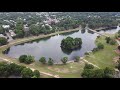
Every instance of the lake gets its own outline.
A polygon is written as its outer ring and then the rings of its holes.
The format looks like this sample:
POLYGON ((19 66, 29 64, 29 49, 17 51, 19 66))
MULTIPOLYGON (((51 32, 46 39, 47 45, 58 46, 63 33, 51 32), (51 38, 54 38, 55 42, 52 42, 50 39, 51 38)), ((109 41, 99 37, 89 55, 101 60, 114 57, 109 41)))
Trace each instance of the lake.
MULTIPOLYGON (((61 58, 65 56, 67 56, 69 60, 73 60, 75 57, 76 56, 80 56, 80 57, 84 56, 85 52, 90 51, 97 46, 95 44, 96 37, 97 39, 98 34, 91 32, 87 30, 83 29, 84 30, 79 30, 75 32, 66 33, 49 37, 43 39, 39 39, 32 41, 21 44, 16 45, 14 46, 10 46, 12 47, 8 48, 8 52, 6 54, 11 57, 15 58, 19 58, 20 55, 25 55, 23 54, 31 55, 35 57, 35 60, 39 60, 42 57, 46 57, 47 61, 49 59, 47 58, 52 58, 56 63, 60 62, 61 58), (79 49, 71 51, 66 51, 61 49, 60 44, 61 44, 61 40, 69 36, 74 38, 78 37, 82 39, 82 47, 79 49)), ((98 31, 101 33, 108 33, 113 34, 117 32, 119 29, 120 31, 120 27, 118 27, 115 29, 108 30, 102 31, 98 31)))

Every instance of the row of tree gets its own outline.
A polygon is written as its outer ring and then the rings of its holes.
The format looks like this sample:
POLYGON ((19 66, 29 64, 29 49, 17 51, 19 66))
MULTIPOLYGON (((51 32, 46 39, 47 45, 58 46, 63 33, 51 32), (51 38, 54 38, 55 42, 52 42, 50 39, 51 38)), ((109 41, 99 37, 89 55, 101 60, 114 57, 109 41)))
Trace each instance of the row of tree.
POLYGON ((17 76, 19 76, 23 78, 40 78, 40 72, 37 70, 32 71, 30 68, 26 68, 25 66, 18 65, 14 63, 9 63, 11 64, 4 62, 0 62, 0 77, 8 77, 12 75, 17 76))
POLYGON ((81 75, 83 78, 114 78, 115 73, 114 69, 107 67, 103 69, 95 69, 93 65, 89 64, 85 64, 84 70, 83 71, 81 75))
MULTIPOLYGON (((43 65, 44 64, 48 63, 48 65, 53 65, 54 64, 52 59, 50 57, 48 61, 49 62, 47 62, 45 57, 42 57, 39 59, 39 63, 40 61, 43 65)), ((62 63, 65 64, 67 63, 68 59, 68 57, 63 57, 61 60, 62 63)), ((79 56, 76 56, 74 61, 77 62, 79 62, 80 58, 79 56)))

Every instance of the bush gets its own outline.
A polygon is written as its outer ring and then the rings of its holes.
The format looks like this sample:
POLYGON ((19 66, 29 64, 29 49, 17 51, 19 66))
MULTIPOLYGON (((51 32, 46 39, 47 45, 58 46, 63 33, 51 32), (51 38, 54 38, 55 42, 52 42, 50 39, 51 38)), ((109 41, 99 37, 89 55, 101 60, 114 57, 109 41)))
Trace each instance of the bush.
POLYGON ((31 78, 33 75, 33 71, 32 70, 28 68, 24 68, 21 73, 23 79, 24 78, 31 78))
POLYGON ((35 78, 40 78, 40 72, 37 70, 36 69, 33 73, 33 76, 37 77, 35 78))
POLYGON ((41 57, 39 61, 40 62, 43 64, 46 64, 46 60, 45 57, 41 57))
POLYGON ((61 63, 66 64, 67 60, 68 62, 68 57, 62 57, 64 58, 60 60, 63 62, 61 63))
POLYGON ((94 66, 90 64, 88 64, 86 63, 84 67, 84 69, 94 69, 94 66))
POLYGON ((53 65, 54 63, 53 64, 53 59, 51 58, 49 58, 48 63, 48 65, 53 65))
POLYGON ((74 62, 79 62, 80 58, 79 56, 76 56, 74 62))
POLYGON ((94 52, 95 52, 99 50, 98 48, 95 48, 91 51, 94 52))
POLYGON ((89 55, 89 53, 87 52, 85 52, 85 55, 89 55))
POLYGON ((21 55, 19 58, 19 60, 21 63, 30 64, 35 61, 33 56, 29 55, 28 56, 26 55, 21 55))
POLYGON ((109 43, 111 39, 110 37, 106 37, 105 40, 106 38, 106 43, 109 43))
POLYGON ((27 55, 21 55, 19 58, 20 63, 26 62, 24 61, 27 59, 27 55))
POLYGON ((98 49, 104 49, 104 45, 102 43, 98 43, 97 46, 98 49))
POLYGON ((116 43, 116 41, 112 39, 112 41, 111 39, 109 43, 111 44, 109 45, 115 45, 116 43))
POLYGON ((8 43, 6 38, 2 37, 0 37, 0 47, 2 45, 6 45, 8 43))

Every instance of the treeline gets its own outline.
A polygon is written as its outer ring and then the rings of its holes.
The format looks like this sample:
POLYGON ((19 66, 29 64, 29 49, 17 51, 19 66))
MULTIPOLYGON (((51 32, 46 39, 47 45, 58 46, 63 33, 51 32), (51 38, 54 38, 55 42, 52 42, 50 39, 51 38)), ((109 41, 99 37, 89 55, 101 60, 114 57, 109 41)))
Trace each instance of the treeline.
POLYGON ((40 72, 37 70, 32 71, 30 68, 26 68, 25 66, 18 65, 14 63, 0 62, 0 77, 4 77, 15 76, 15 77, 18 76, 24 78, 40 78, 40 72))
POLYGON ((93 65, 89 64, 86 63, 83 71, 81 75, 83 78, 114 78, 115 77, 115 73, 114 69, 107 67, 103 69, 95 69, 93 65))

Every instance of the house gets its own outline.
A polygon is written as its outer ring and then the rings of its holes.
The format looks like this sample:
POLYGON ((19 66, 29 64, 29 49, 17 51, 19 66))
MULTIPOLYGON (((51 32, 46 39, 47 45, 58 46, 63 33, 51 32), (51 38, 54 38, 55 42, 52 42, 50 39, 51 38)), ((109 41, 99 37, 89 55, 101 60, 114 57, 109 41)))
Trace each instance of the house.
POLYGON ((2 34, 0 34, 0 37, 3 37, 7 39, 7 37, 2 34))
POLYGON ((12 37, 17 35, 11 30, 9 30, 9 32, 11 36, 12 37))
POLYGON ((6 29, 10 28, 10 25, 2 25, 3 28, 6 29))

